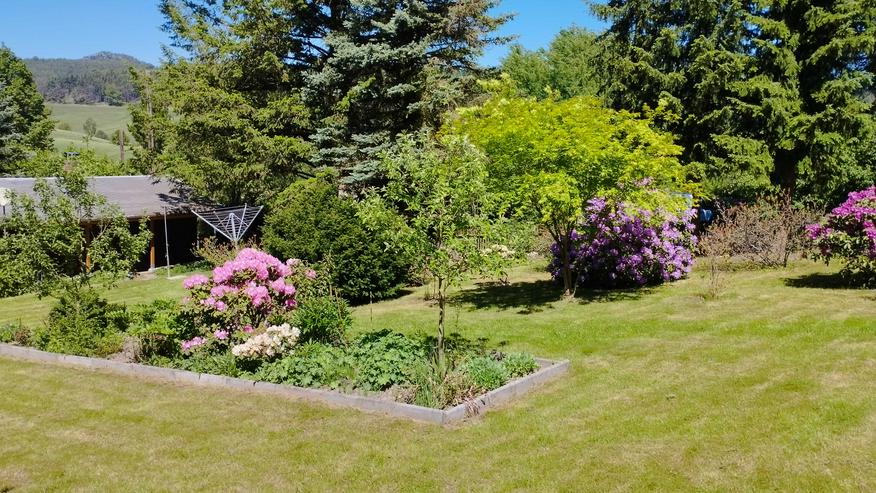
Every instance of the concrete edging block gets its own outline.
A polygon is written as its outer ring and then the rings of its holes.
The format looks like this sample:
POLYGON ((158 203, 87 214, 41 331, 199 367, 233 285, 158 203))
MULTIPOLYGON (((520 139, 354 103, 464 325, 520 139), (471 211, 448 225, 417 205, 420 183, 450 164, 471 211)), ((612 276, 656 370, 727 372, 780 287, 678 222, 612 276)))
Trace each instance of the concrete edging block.
POLYGON ((557 377, 569 370, 569 360, 556 361, 537 358, 540 369, 533 373, 450 409, 436 409, 372 397, 322 389, 305 388, 195 372, 101 359, 53 353, 10 344, 0 343, 0 356, 37 362, 46 362, 77 367, 104 370, 122 374, 206 387, 225 388, 281 395, 308 401, 320 402, 336 408, 348 408, 442 425, 454 423, 480 414, 489 408, 508 401, 526 392, 539 384, 557 377))

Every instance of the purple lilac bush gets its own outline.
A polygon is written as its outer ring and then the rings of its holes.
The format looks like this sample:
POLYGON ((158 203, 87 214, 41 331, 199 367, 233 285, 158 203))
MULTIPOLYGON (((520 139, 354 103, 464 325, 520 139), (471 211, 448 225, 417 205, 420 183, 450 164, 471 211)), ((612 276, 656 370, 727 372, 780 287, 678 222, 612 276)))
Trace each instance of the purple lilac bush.
MULTIPOLYGON (((589 200, 581 226, 572 233, 571 265, 578 284, 582 286, 601 288, 633 287, 672 281, 680 279, 689 273, 693 264, 693 250, 696 244, 693 220, 696 212, 692 209, 678 215, 662 211, 654 212, 621 204, 613 204, 601 198, 589 200)), ((554 279, 561 279, 562 262, 558 245, 551 246, 553 257, 549 267, 554 279)))
POLYGON ((843 259, 846 263, 843 271, 850 273, 871 275, 876 274, 876 187, 871 187, 866 189, 849 193, 847 200, 831 211, 822 222, 807 226, 807 233, 817 249, 815 256, 828 262, 835 258, 843 259))

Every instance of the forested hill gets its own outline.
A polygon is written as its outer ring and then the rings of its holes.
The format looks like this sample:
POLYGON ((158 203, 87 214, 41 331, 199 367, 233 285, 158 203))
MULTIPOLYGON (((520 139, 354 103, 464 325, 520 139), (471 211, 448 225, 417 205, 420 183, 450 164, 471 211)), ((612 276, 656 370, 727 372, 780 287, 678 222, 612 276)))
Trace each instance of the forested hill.
POLYGON ((39 91, 47 101, 62 103, 76 103, 87 104, 104 103, 118 105, 138 99, 130 78, 129 70, 131 66, 141 69, 153 68, 151 65, 128 55, 105 52, 102 52, 79 59, 54 59, 32 58, 23 60, 33 75, 39 91))

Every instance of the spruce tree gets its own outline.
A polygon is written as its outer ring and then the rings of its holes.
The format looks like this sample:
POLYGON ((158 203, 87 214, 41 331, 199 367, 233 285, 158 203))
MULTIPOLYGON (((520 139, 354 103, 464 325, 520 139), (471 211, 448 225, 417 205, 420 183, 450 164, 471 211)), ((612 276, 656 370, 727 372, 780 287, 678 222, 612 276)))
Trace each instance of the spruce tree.
POLYGON ((265 198, 282 189, 296 176, 309 174, 313 167, 328 166, 340 169, 343 179, 355 189, 373 184, 379 157, 400 133, 439 125, 442 114, 468 96, 480 71, 475 61, 485 45, 502 41, 491 34, 507 17, 488 15, 495 0, 305 0, 294 2, 283 0, 218 1, 212 0, 164 0, 161 4, 173 45, 184 52, 182 57, 171 58, 149 84, 150 95, 135 111, 132 132, 138 137, 152 135, 155 143, 148 166, 158 163, 171 174, 190 181, 215 176, 227 177, 227 187, 198 186, 199 191, 222 201, 265 198), (235 198, 229 187, 254 178, 264 179, 270 188, 261 194, 254 190, 235 198), (179 115, 177 120, 163 117, 170 114, 179 115))

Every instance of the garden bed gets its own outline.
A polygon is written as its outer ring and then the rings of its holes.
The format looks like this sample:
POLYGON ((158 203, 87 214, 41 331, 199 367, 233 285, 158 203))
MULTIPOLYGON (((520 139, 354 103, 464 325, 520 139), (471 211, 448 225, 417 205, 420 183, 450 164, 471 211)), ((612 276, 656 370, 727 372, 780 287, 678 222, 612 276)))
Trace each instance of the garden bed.
POLYGON ((232 388, 265 393, 272 393, 326 404, 426 422, 445 425, 478 415, 490 408, 506 402, 523 394, 535 386, 558 377, 568 370, 569 362, 565 360, 560 361, 537 359, 539 369, 527 375, 513 380, 500 387, 459 405, 446 409, 436 409, 367 396, 347 394, 341 392, 321 389, 298 387, 286 384, 277 384, 140 364, 47 352, 36 349, 9 344, 0 343, 0 356, 24 360, 54 363, 84 368, 108 370, 117 373, 203 386, 232 388))

